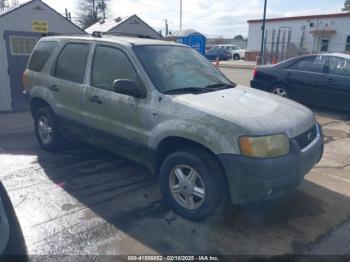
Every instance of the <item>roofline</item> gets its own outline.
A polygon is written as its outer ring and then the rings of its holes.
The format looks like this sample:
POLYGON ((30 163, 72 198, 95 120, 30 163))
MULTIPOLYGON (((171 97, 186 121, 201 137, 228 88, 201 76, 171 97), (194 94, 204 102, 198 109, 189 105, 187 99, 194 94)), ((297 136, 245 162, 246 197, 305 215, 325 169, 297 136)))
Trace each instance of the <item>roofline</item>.
POLYGON ((137 18, 148 27, 152 30, 161 38, 163 38, 163 36, 157 32, 154 28, 149 25, 138 16, 135 14, 131 16, 130 16, 126 19, 120 23, 108 30, 108 31, 112 31, 113 30, 130 19, 133 17, 136 17, 137 18))
MULTIPOLYGON (((283 17, 266 19, 266 22, 285 21, 294 20, 311 19, 324 18, 343 17, 350 17, 350 12, 346 12, 348 13, 336 13, 332 14, 314 15, 299 16, 287 17, 283 17)), ((246 22, 251 23, 262 23, 263 21, 262 19, 258 19, 256 20, 249 20, 246 22)))
POLYGON ((77 25, 71 21, 67 19, 62 15, 54 9, 47 4, 41 0, 32 0, 17 6, 7 12, 5 10, 5 13, 1 14, 0 13, 0 17, 5 16, 23 7, 33 3, 37 1, 38 1, 49 9, 54 12, 61 17, 81 31, 85 34, 87 34, 84 30, 77 25))

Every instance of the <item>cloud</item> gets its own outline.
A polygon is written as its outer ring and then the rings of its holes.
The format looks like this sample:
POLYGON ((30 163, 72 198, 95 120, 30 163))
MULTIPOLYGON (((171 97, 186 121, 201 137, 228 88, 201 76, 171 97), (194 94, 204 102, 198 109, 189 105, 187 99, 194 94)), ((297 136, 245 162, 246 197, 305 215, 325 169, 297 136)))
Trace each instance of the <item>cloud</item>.
MULTIPOLYGON (((263 0, 249 0, 245 1, 239 0, 219 0, 215 1, 203 0, 183 0, 183 28, 192 28, 197 30, 208 36, 217 36, 232 37, 239 34, 247 36, 248 28, 247 20, 262 18, 263 4, 263 0)), ((165 29, 165 23, 164 19, 168 19, 170 31, 174 31, 179 29, 179 14, 180 0, 110 0, 111 9, 108 16, 115 17, 136 14, 158 31, 165 29)), ((331 13, 341 10, 341 5, 330 4, 326 11, 318 7, 306 10, 300 10, 283 12, 278 7, 291 5, 295 10, 295 5, 285 0, 269 0, 267 13, 269 17, 281 17, 288 16, 305 15, 321 13, 331 13)), ((78 0, 73 1, 71 0, 43 0, 61 13, 64 13, 64 9, 67 8, 72 12, 73 19, 77 14, 77 4, 78 0)))

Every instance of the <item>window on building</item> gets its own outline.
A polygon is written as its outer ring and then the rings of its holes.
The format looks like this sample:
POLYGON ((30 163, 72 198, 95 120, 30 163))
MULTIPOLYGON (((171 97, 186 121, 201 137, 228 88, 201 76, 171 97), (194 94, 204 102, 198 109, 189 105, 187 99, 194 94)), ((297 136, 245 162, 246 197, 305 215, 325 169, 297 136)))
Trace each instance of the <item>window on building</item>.
POLYGON ((91 82, 92 86, 103 89, 108 90, 113 90, 113 84, 114 80, 119 79, 129 79, 134 81, 140 84, 139 78, 134 68, 126 55, 121 51, 115 48, 102 46, 98 46, 96 49, 94 59, 92 71, 92 77, 91 82))
POLYGON ((38 44, 38 45, 34 51, 30 60, 29 65, 29 69, 36 72, 40 72, 42 70, 50 56, 59 43, 55 42, 47 41, 43 41, 38 44))
POLYGON ((70 81, 82 84, 84 80, 85 71, 90 45, 86 44, 77 44, 68 44, 64 47, 59 56, 56 63, 55 73, 55 77, 69 81, 70 81))
POLYGON ((36 37, 18 36, 10 36, 10 45, 11 55, 30 56, 30 55, 36 44, 38 40, 36 37))
POLYGON ((350 52, 350 36, 347 36, 346 48, 345 49, 346 52, 350 52))

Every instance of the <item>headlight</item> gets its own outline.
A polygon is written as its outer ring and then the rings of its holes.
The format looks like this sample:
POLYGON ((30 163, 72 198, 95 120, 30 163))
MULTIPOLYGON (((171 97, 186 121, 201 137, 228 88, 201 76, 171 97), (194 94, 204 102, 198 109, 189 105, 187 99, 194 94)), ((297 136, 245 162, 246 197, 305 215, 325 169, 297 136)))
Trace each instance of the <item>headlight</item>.
POLYGON ((242 155, 251 157, 262 158, 270 158, 283 156, 289 154, 290 145, 288 137, 284 134, 279 134, 275 135, 258 137, 253 137, 243 136, 239 138, 239 144, 240 150, 242 155))

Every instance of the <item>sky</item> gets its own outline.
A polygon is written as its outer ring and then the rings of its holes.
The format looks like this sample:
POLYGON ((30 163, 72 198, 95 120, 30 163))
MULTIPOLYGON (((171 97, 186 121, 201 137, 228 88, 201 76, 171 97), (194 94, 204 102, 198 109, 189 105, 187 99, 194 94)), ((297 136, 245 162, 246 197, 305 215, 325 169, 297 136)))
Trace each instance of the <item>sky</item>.
MULTIPOLYGON (((209 37, 217 37, 221 36, 230 38, 240 34, 246 37, 248 33, 248 27, 247 20, 252 19, 261 19, 263 15, 263 6, 264 0, 183 0, 183 29, 191 28, 195 29, 209 37)), ((115 18, 121 16, 126 16, 136 14, 147 23, 158 31, 164 30, 165 24, 164 19, 168 19, 170 31, 175 31, 179 29, 179 18, 180 0, 110 0, 110 8, 109 17, 115 18)), ((267 18, 301 15, 333 13, 339 13, 344 5, 344 0, 268 0, 267 14, 267 18)), ((79 0, 42 0, 60 13, 64 14, 66 7, 72 14, 73 21, 77 17, 79 0)), ((21 0, 18 2, 24 2, 27 0, 21 0)))

